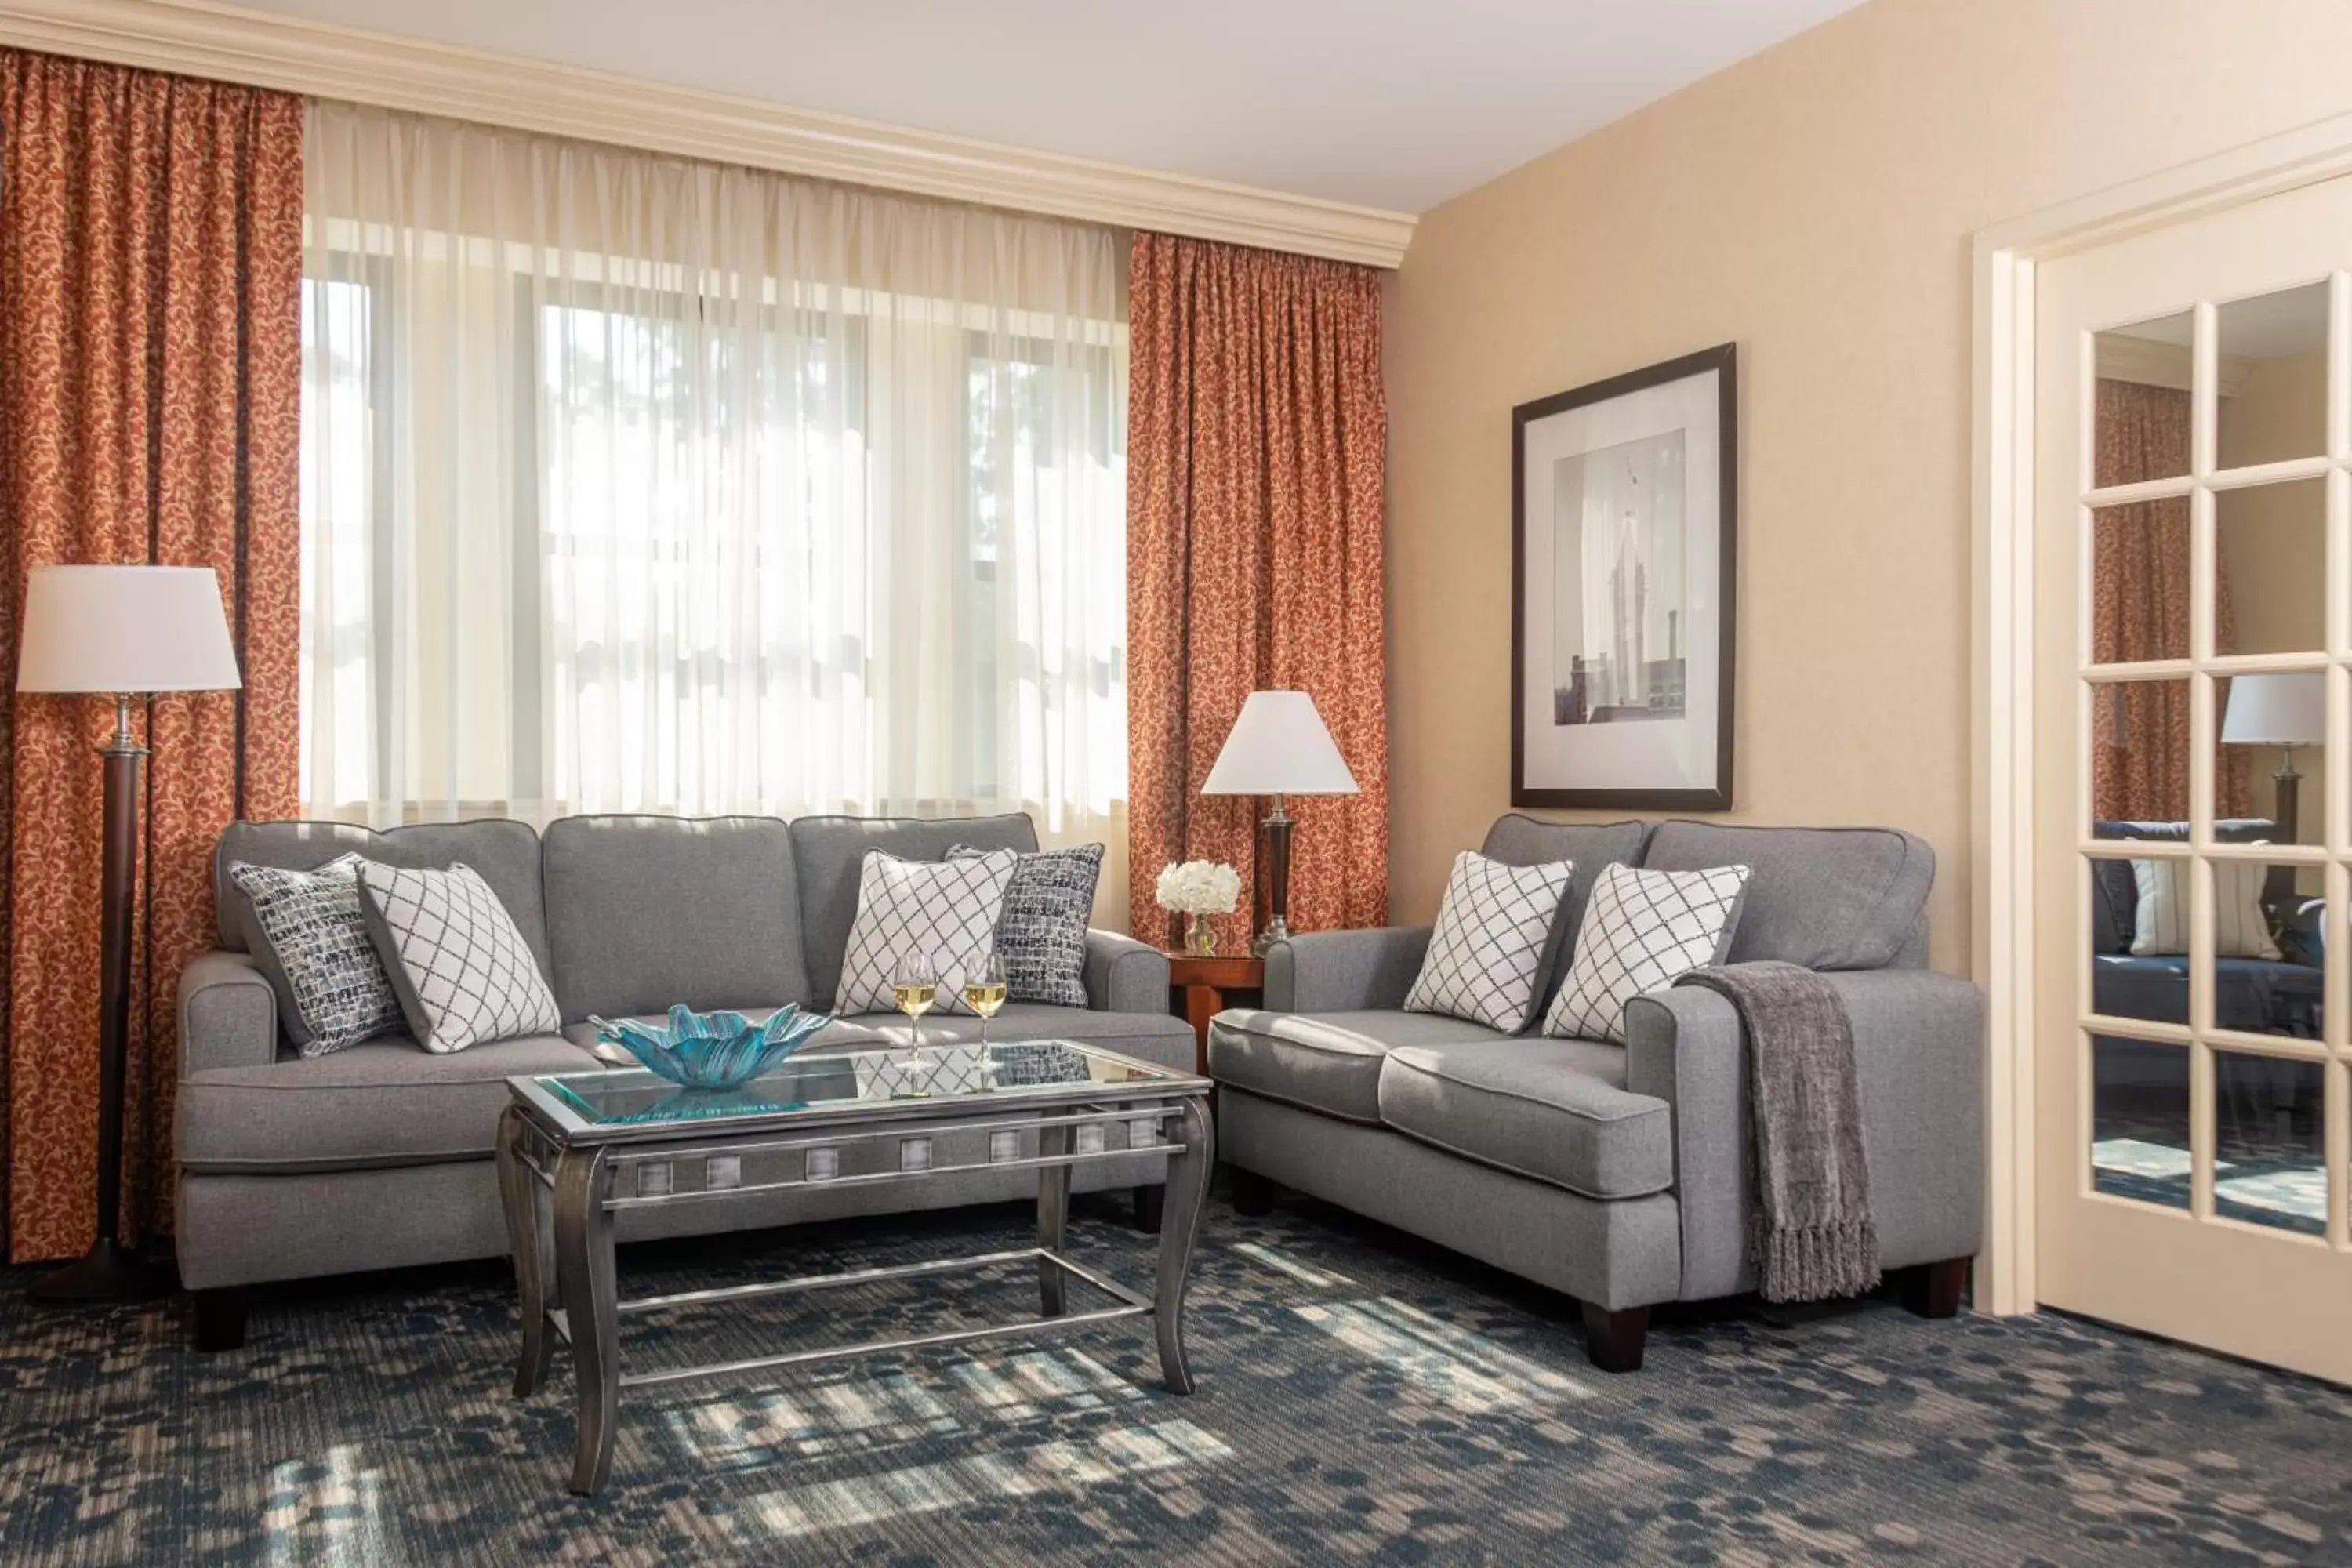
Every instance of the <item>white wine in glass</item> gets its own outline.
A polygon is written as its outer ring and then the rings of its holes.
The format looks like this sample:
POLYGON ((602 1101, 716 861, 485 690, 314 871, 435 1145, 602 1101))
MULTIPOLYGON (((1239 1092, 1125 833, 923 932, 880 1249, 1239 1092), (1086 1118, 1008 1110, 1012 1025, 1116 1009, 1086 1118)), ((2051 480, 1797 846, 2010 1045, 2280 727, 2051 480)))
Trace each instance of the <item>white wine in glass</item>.
POLYGON ((962 991, 964 1003, 982 1019, 981 1041, 983 1050, 988 1047, 988 1024, 1003 1005, 1008 995, 1008 985, 1003 962, 992 948, 984 958, 966 972, 962 991))
POLYGON ((922 953, 903 954, 893 971, 892 990, 897 1008, 909 1018, 915 1046, 920 1047, 919 1018, 936 1004, 938 966, 930 955, 922 953))

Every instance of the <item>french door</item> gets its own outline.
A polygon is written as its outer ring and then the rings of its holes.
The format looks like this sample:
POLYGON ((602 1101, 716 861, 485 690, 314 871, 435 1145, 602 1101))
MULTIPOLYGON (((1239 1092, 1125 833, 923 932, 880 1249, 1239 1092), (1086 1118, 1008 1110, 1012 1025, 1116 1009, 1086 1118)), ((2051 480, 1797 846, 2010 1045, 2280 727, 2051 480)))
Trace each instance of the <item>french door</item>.
POLYGON ((2352 1238, 2347 1237, 2347 1173, 2352 1165, 2352 1047, 2345 986, 2352 943, 2352 818, 2345 785, 2352 708, 2352 179, 2316 184, 2042 264, 2035 274, 2036 1273, 2042 1303, 2336 1380, 2352 1381, 2352 1238))

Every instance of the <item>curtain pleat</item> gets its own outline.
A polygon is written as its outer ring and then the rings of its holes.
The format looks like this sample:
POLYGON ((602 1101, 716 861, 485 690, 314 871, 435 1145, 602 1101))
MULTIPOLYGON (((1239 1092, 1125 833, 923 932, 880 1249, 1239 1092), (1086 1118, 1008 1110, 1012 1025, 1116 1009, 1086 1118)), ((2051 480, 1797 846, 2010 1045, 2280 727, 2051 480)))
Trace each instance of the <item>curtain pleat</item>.
MULTIPOLYGON (((126 1089, 125 1229, 131 1236, 169 1227, 176 975, 188 957, 212 945, 211 846, 235 816, 289 815, 295 802, 301 100, 285 95, 19 51, 0 50, 0 561, 5 571, 0 667, 13 672, 27 571, 48 562, 208 564, 221 576, 246 690, 160 696, 143 706, 148 765, 126 1089)), ((0 827, 7 874, 0 955, 5 965, 9 1249, 16 1260, 70 1256, 89 1243, 95 1184, 101 744, 112 717, 100 698, 17 696, 0 690, 0 827)))
MULTIPOLYGON (((1310 693, 1361 789, 1354 797, 1298 798, 1288 916, 1295 930, 1379 925, 1386 920, 1387 808, 1382 511, 1386 417, 1381 374, 1379 279, 1369 268, 1156 234, 1137 234, 1130 257, 1131 378, 1129 489, 1131 928, 1146 939, 1168 936, 1171 923, 1151 897, 1156 872, 1169 861, 1205 858, 1231 863, 1255 887, 1263 802, 1198 794, 1245 698, 1254 689, 1289 688, 1310 693)), ((1215 922, 1224 951, 1240 951, 1257 918, 1248 908, 1215 922)))
MULTIPOLYGON (((2095 663, 2187 658, 2189 653, 2191 601, 2189 502, 2185 497, 2096 510, 2094 515, 2092 613, 2095 663)), ((2183 821, 2190 815, 2191 715, 2188 681, 2164 680, 2100 686, 2092 720, 2094 816, 2104 820, 2183 821)), ((2146 477, 2184 475, 2189 470, 2190 395, 2181 389, 2103 379, 2097 386, 2094 482, 2104 487, 2146 477)), ((2250 808, 2250 765, 2245 748, 2221 744, 2216 738, 2213 806, 2218 818, 2242 816, 2250 808)), ((2214 582, 2216 652, 2234 649, 2234 617, 2226 574, 2217 553, 2214 582)), ((2226 711, 2227 680, 2217 683, 2216 713, 2226 711)))

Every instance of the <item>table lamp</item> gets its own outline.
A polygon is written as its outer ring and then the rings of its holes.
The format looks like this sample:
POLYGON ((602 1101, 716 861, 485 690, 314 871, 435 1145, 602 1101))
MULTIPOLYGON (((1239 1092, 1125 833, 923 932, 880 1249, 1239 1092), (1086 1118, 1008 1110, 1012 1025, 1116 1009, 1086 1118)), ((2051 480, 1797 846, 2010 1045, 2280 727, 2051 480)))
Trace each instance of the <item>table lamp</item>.
POLYGON ((1287 939, 1286 909, 1293 820, 1285 810, 1286 795, 1354 795, 1359 788, 1308 694, 1295 690, 1263 690, 1250 693, 1202 789, 1205 795, 1269 795, 1273 805, 1262 824, 1267 833, 1269 921, 1252 946, 1261 957, 1274 943, 1287 939))
POLYGON ((115 699, 116 731, 104 748, 100 1005, 100 1084, 97 1239, 82 1259, 32 1284, 29 1299, 55 1303, 133 1300, 148 1291, 148 1271, 120 1240, 123 1083, 128 1046, 132 931, 139 840, 139 776, 146 751, 131 730, 131 704, 134 694, 237 689, 242 685, 215 573, 211 568, 139 565, 52 565, 33 568, 27 582, 16 689, 21 693, 106 694, 115 699))
POLYGON ((2284 842, 2295 842, 2299 836, 2299 773, 2294 766, 2293 748, 2326 742, 2325 675, 2315 671, 2239 675, 2231 679, 2221 739, 2225 744, 2278 746, 2282 752, 2279 768, 2272 774, 2275 792, 2273 814, 2276 834, 2284 842))

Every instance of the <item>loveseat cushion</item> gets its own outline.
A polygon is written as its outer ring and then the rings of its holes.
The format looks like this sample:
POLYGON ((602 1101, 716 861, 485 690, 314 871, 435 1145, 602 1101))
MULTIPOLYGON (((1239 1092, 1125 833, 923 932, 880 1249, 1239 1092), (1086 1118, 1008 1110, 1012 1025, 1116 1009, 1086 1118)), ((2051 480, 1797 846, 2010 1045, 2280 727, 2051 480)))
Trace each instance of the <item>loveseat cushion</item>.
POLYGON ((943 860, 949 848, 959 844, 982 850, 1007 848, 1026 854, 1038 848, 1034 825, 1024 813, 979 818, 924 819, 808 816, 789 824, 798 882, 803 947, 810 1000, 827 1009, 835 1004, 849 934, 857 912, 864 855, 877 848, 905 860, 943 860))
POLYGON ((769 1007, 809 999, 793 847, 789 827, 779 818, 745 816, 692 819, 654 816, 594 816, 558 819, 543 834, 548 931, 555 959, 557 1000, 564 1022, 665 1011, 677 1002, 698 1009, 769 1007))
POLYGON ((487 1043, 451 1054, 430 1054, 403 1034, 362 1042, 328 1056, 192 1072, 180 1085, 176 1125, 179 1160, 190 1171, 287 1173, 420 1164, 489 1157, 494 1152, 497 1121, 510 1097, 505 1080, 512 1075, 594 1070, 601 1065, 578 1047, 555 1036, 533 1036, 487 1043))
POLYGON ((1759 827, 1672 820, 1653 832, 1641 864, 1649 869, 1696 870, 1737 864, 1752 868, 1727 963, 1777 960, 1819 970, 1864 970, 1886 967, 1903 954, 1919 921, 1936 874, 1933 849, 1922 839, 1899 830, 1868 827, 1759 827))
POLYGON ((379 832, 346 823, 310 821, 233 822, 222 831, 214 854, 214 881, 219 939, 223 949, 245 952, 251 914, 245 895, 230 881, 226 867, 235 862, 310 871, 349 851, 379 864, 413 868, 445 869, 457 862, 471 866, 488 883, 533 952, 543 977, 552 982, 553 972, 542 888, 540 836, 525 823, 502 818, 457 823, 407 826, 379 832))
POLYGON ((1515 1039, 1397 1047, 1380 1067, 1377 1099, 1380 1119, 1391 1129, 1428 1144, 1595 1199, 1631 1198, 1666 1190, 1674 1179, 1670 1107, 1663 1100, 1626 1091, 1623 1047, 1586 1040, 1515 1039))
POLYGON ((1510 1038, 1493 1028, 1446 1016, 1387 1010, 1305 1015, 1229 1008, 1213 1020, 1208 1045, 1209 1073, 1217 1080, 1261 1096, 1343 1119, 1375 1125, 1381 1121, 1379 1081, 1383 1063, 1391 1052, 1402 1047, 1498 1042, 1510 1038))

